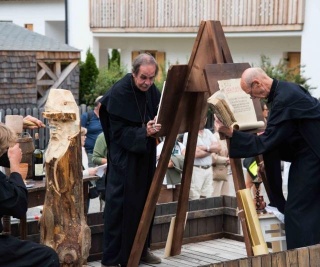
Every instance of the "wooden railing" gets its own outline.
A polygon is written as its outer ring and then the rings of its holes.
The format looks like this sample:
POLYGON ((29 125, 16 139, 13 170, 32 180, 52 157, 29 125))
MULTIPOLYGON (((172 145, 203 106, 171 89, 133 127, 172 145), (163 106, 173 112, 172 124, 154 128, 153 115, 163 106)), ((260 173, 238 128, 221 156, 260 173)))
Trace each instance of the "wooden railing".
POLYGON ((197 32, 201 20, 219 20, 225 32, 252 31, 283 31, 302 30, 304 21, 305 5, 305 0, 90 0, 90 27, 93 32, 197 32))

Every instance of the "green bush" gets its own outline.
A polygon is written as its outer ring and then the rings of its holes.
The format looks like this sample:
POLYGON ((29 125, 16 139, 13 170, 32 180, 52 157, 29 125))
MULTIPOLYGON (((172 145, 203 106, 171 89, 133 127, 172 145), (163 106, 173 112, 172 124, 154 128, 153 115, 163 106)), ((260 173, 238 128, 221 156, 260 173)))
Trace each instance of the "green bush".
POLYGON ((96 82, 95 90, 94 90, 93 94, 94 100, 97 96, 101 95, 104 95, 111 87, 114 83, 121 79, 126 73, 126 71, 124 67, 123 66, 119 66, 117 62, 111 62, 109 68, 105 67, 101 68, 98 76, 96 82))
POLYGON ((119 67, 120 65, 120 54, 118 50, 116 49, 112 49, 111 56, 111 58, 110 58, 108 53, 108 57, 109 59, 108 62, 108 66, 110 69, 110 66, 114 63, 118 65, 119 67))
POLYGON ((84 104, 88 105, 93 104, 95 98, 92 97, 92 93, 95 91, 96 81, 97 78, 99 73, 99 70, 96 64, 96 60, 94 56, 91 52, 89 47, 86 54, 86 58, 85 62, 80 62, 80 71, 79 92, 79 100, 80 104, 84 104))
POLYGON ((288 62, 284 59, 280 59, 279 63, 276 65, 272 65, 271 62, 270 58, 264 55, 261 55, 261 61, 260 66, 266 73, 269 77, 279 80, 283 80, 296 83, 299 84, 308 90, 312 89, 316 89, 307 84, 307 81, 311 78, 306 78, 302 76, 304 66, 300 65, 297 66, 293 68, 288 68, 287 64, 288 62))

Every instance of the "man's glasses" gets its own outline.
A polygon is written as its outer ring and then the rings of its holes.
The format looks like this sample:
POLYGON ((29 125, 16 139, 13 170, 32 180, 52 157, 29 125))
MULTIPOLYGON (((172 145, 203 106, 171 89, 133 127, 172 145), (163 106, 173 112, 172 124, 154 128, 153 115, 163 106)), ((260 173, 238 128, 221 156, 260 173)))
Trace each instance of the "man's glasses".
POLYGON ((253 96, 252 97, 252 93, 253 87, 255 83, 256 82, 252 82, 250 86, 250 90, 251 89, 249 93, 250 97, 250 99, 254 99, 257 97, 253 96))

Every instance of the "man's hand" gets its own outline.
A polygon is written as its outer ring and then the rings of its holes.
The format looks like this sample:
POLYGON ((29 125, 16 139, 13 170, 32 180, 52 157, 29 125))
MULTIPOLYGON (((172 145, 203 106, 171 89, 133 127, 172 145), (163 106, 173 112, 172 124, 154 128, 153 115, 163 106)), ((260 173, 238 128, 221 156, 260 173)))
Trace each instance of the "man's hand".
POLYGON ((22 156, 22 152, 19 146, 19 142, 12 147, 11 146, 8 150, 8 158, 10 162, 10 171, 12 172, 16 172, 20 173, 19 163, 21 162, 22 156))
POLYGON ((161 124, 157 124, 156 121, 156 117, 155 119, 148 121, 146 128, 147 132, 147 136, 151 136, 155 134, 159 131, 160 131, 161 127, 161 124))
POLYGON ((98 168, 96 167, 92 167, 94 168, 89 168, 88 171, 90 176, 92 176, 96 175, 98 168))
POLYGON ((232 127, 228 127, 224 125, 223 124, 216 116, 215 118, 215 127, 218 132, 222 133, 227 136, 230 137, 232 137, 233 133, 233 129, 232 127))
POLYGON ((260 176, 261 178, 264 174, 265 170, 264 161, 260 161, 262 162, 259 162, 258 166, 258 170, 257 170, 259 178, 260 176))
POLYGON ((45 124, 41 123, 43 122, 41 121, 36 118, 29 115, 27 115, 23 120, 23 128, 33 129, 45 127, 45 124))

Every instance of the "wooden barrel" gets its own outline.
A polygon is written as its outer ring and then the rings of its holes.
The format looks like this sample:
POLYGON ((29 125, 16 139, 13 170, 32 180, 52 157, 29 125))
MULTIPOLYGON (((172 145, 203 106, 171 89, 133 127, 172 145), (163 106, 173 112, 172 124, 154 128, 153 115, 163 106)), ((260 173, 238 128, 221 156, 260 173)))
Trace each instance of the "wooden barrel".
POLYGON ((28 171, 26 179, 33 179, 33 155, 34 149, 35 149, 33 140, 29 133, 25 132, 23 133, 22 133, 20 139, 19 137, 17 142, 18 142, 22 151, 22 158, 21 162, 24 163, 28 163, 28 171))

